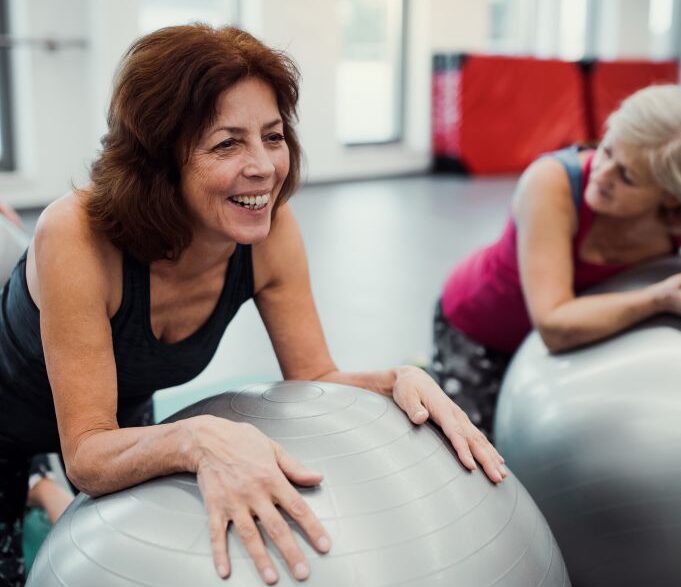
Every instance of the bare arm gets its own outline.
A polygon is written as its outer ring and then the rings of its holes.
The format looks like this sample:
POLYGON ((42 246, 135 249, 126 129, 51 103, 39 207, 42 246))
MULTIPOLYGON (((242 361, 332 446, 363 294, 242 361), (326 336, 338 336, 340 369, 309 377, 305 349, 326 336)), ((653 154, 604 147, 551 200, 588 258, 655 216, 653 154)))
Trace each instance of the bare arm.
POLYGON ((386 370, 361 373, 348 373, 338 370, 330 357, 312 296, 306 257, 300 232, 289 208, 285 205, 280 211, 268 241, 257 248, 255 258, 256 303, 265 323, 285 378, 290 379, 311 379, 353 385, 391 397, 415 424, 422 424, 430 417, 442 428, 465 466, 471 469, 476 468, 475 460, 481 463, 488 477, 498 483, 506 476, 502 459, 480 431, 472 425, 462 410, 454 404, 425 372, 412 366, 404 366, 386 370))
POLYGON ((136 484, 156 476, 189 469, 191 464, 186 449, 186 435, 179 424, 120 430, 116 421, 117 399, 116 374, 108 311, 111 287, 106 252, 89 231, 81 210, 72 197, 58 202, 46 211, 38 224, 35 241, 35 266, 37 278, 37 297, 41 311, 41 329, 47 369, 53 393, 62 448, 68 476, 79 489, 91 495, 103 494, 136 484))
POLYGON ((667 303, 665 293, 658 288, 652 287, 628 292, 601 294, 576 297, 573 286, 572 242, 577 226, 577 220, 566 174, 560 162, 549 159, 542 159, 531 166, 520 179, 515 202, 515 214, 517 227, 519 264, 522 286, 531 319, 550 351, 559 352, 607 337, 665 309, 667 303))

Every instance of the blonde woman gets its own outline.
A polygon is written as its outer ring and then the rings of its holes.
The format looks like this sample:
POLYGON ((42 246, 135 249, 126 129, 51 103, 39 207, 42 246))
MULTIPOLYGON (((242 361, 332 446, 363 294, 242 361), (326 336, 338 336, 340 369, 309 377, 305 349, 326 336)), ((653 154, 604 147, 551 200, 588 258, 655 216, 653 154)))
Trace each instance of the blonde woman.
POLYGON ((455 267, 447 280, 437 307, 434 326, 435 352, 432 371, 440 385, 464 409, 475 424, 490 433, 497 391, 510 357, 533 327, 538 330, 550 352, 564 351, 609 337, 656 313, 671 312, 681 315, 681 274, 640 290, 578 297, 579 292, 602 281, 631 266, 664 255, 676 254, 679 247, 681 200, 681 86, 664 85, 645 88, 632 95, 608 118, 605 136, 596 150, 571 148, 541 157, 522 174, 512 204, 512 214, 501 237, 492 245, 477 251, 455 267))

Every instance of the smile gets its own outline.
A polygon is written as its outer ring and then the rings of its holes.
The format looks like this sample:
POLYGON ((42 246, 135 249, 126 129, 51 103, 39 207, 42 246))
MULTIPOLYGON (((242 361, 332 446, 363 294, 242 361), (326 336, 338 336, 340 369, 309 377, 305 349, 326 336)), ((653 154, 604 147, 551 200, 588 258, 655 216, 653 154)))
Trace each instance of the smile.
POLYGON ((251 210, 259 210, 267 206, 270 200, 270 194, 261 194, 257 195, 242 195, 230 196, 228 200, 244 208, 251 210))

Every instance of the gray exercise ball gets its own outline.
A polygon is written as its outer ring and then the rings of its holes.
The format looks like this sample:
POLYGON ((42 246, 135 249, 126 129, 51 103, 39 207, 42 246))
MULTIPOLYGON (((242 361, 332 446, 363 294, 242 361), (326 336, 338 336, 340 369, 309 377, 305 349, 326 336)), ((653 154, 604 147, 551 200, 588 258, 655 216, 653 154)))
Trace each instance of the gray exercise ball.
POLYGON ((29 236, 10 222, 4 216, 0 215, 0 289, 5 284, 10 275, 13 268, 29 244, 29 236))
MULTIPOLYGON (((402 585, 476 587, 496 585, 505 587, 566 586, 569 582, 560 552, 542 515, 517 479, 511 475, 499 486, 492 485, 480 470, 470 473, 461 466, 441 434, 432 425, 414 427, 390 399, 357 388, 326 383, 289 382, 251 386, 203 400, 170 418, 181 419, 200 414, 210 414, 253 424, 326 478, 319 487, 301 491, 330 533, 334 545, 328 555, 318 555, 293 527, 312 567, 307 585, 330 587, 402 585)), ((127 587, 143 585, 156 587, 223 586, 212 565, 206 516, 194 475, 174 475, 96 499, 80 496, 56 525, 40 551, 28 581, 28 587, 127 587)), ((255 587, 263 584, 231 526, 229 532, 232 573, 226 584, 255 587)), ((296 585, 271 543, 267 542, 280 573, 279 585, 296 585)))
MULTIPOLYGON (((570 352, 550 355, 536 332, 529 337, 516 354, 503 383, 495 423, 495 436, 498 448, 545 515, 563 553, 572 581, 581 587, 681 586, 681 468, 677 462, 681 448, 681 318, 666 314, 647 321, 608 340, 570 352)), ((617 276, 591 293, 622 291, 639 288, 681 271, 681 258, 664 258, 617 276)))

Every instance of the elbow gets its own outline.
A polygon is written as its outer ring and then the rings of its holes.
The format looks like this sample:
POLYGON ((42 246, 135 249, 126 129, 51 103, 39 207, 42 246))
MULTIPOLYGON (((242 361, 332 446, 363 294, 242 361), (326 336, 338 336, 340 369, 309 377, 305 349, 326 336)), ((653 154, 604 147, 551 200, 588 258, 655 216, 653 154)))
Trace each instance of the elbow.
POLYGON ((93 497, 97 497, 114 491, 115 487, 110 487, 110 481, 107 485, 107 476, 102 466, 101 460, 91 457, 86 450, 79 447, 72 454, 64 453, 65 474, 74 487, 79 491, 93 497))
POLYGON ((94 467, 88 465, 80 462, 74 458, 65 461, 65 473, 70 482, 81 492, 93 497, 97 497, 106 493, 97 481, 102 478, 94 469, 94 467))
POLYGON ((546 347, 551 354, 556 354, 571 350, 580 345, 580 337, 576 329, 568 327, 563 325, 547 323, 542 323, 537 325, 537 329, 546 347))

